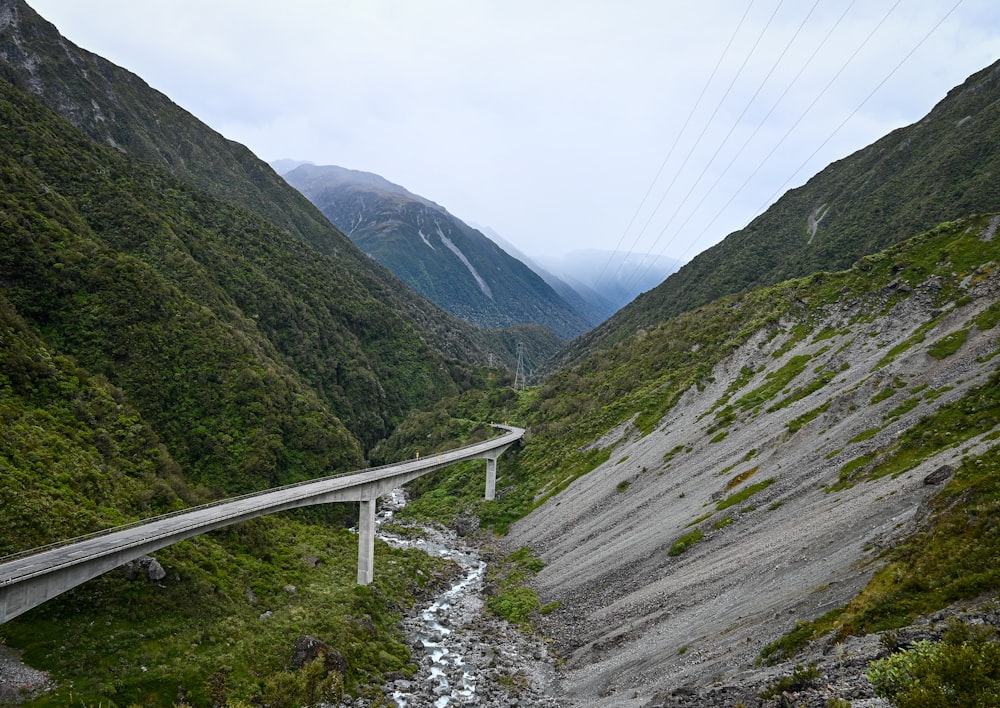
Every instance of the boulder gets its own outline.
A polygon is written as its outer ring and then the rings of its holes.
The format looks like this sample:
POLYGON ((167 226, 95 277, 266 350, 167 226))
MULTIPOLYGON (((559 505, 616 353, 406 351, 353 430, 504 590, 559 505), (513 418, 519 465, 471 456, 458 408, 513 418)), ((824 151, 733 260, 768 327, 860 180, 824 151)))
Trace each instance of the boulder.
POLYGON ((141 575, 145 575, 150 581, 157 582, 165 578, 167 573, 160 563, 153 557, 146 555, 130 561, 122 566, 122 571, 127 580, 132 581, 138 579, 141 575))
POLYGON ((950 465, 945 464, 939 467, 929 474, 922 480, 925 485, 937 485, 945 482, 952 475, 954 468, 950 465))

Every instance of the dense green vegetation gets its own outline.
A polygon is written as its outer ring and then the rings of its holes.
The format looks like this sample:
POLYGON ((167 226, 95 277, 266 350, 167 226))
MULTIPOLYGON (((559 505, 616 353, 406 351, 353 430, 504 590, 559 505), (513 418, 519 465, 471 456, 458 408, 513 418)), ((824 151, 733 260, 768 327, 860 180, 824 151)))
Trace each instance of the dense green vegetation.
POLYGON ((1000 694, 1000 645, 994 628, 986 626, 970 626, 960 621, 953 621, 940 642, 919 641, 909 648, 872 663, 867 674, 879 696, 886 698, 900 708, 987 708, 993 705, 1000 694))
POLYGON ((285 681, 295 638, 312 634, 331 645, 345 660, 344 686, 354 693, 387 671, 414 672, 408 649, 398 637, 399 607, 444 583, 450 564, 414 550, 398 551, 378 543, 375 563, 379 570, 372 587, 355 586, 357 541, 346 529, 328 528, 292 516, 262 518, 178 544, 156 554, 168 576, 158 584, 141 577, 131 581, 120 571, 109 573, 3 626, 0 636, 25 651, 25 660, 51 671, 60 684, 36 704, 55 706, 113 700, 116 705, 171 705, 181 698, 190 705, 212 705, 219 698, 249 702, 254 696, 268 698, 285 681))
POLYGON ((557 604, 542 606, 536 591, 527 585, 527 581, 544 567, 544 563, 527 548, 523 547, 490 564, 487 580, 491 587, 488 608, 493 613, 523 627, 528 629, 530 619, 537 612, 547 613, 555 609, 557 604))
MULTIPOLYGON (((288 237, 263 220, 193 191, 142 163, 125 158, 74 133, 27 98, 11 90, 0 108, 0 117, 12 127, 0 138, 6 163, 2 174, 5 212, 3 270, 11 275, 6 292, 20 314, 96 373, 103 373, 123 388, 142 393, 144 410, 174 404, 183 410, 163 410, 162 425, 189 428, 190 419, 202 420, 217 447, 232 447, 219 439, 226 427, 238 435, 240 426, 210 423, 228 413, 224 402, 190 399, 216 395, 218 389, 290 386, 277 381, 299 379, 281 396, 297 407, 301 397, 293 388, 311 387, 367 448, 386 435, 406 410, 454 393, 473 373, 429 349, 415 330, 353 280, 342 277, 343 266, 288 237)), ((224 450, 210 449, 209 455, 225 455, 224 450)))
MULTIPOLYGON (((364 451, 386 435, 412 409, 478 384, 479 370, 430 348, 420 332, 346 270, 345 265, 250 212, 206 195, 158 169, 90 140, 32 99, 0 79, 0 406, 0 529, 0 555, 225 496, 365 466, 364 451)), ((220 695, 245 701, 313 681, 308 671, 289 673, 287 665, 294 640, 315 634, 348 659, 344 674, 329 681, 356 692, 386 671, 410 671, 408 649, 399 642, 398 612, 442 572, 441 564, 420 554, 378 549, 376 585, 367 590, 355 590, 357 541, 343 528, 357 512, 349 505, 331 505, 255 522, 179 544, 157 554, 169 574, 161 586, 109 573, 2 626, 0 639, 23 649, 33 665, 52 671, 62 687, 44 700, 55 706, 77 701, 170 705, 183 696, 205 706, 220 695), (301 558, 319 558, 315 569, 301 558)))

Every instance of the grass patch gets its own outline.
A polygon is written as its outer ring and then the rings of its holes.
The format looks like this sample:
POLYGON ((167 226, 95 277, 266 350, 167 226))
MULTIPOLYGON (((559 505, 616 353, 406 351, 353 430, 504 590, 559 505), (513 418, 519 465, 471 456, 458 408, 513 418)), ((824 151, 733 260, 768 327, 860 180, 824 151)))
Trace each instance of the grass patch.
POLYGON ((711 517, 715 512, 708 512, 698 517, 685 525, 685 527, 689 527, 694 526, 711 517))
MULTIPOLYGON (((522 627, 529 627, 531 615, 543 609, 537 592, 526 585, 527 581, 544 567, 544 562, 525 546, 506 556, 498 563, 491 565, 488 574, 489 585, 494 589, 486 604, 490 612, 522 627)), ((558 603, 545 605, 546 613, 550 613, 558 607, 558 603)))
POLYGON ((869 402, 869 405, 875 405, 893 396, 896 392, 896 388, 891 385, 887 385, 874 395, 869 402))
POLYGON ((875 437, 882 428, 880 427, 866 429, 860 432, 851 438, 847 443, 855 443, 864 441, 875 437))
POLYGON ((827 411, 829 406, 829 400, 821 405, 808 411, 792 420, 787 423, 787 427, 791 433, 795 433, 807 424, 815 419, 827 411))
MULTIPOLYGON (((772 406, 768 408, 768 412, 774 412, 808 396, 824 387, 834 379, 839 372, 831 370, 825 370, 822 366, 815 372, 819 375, 809 383, 794 390, 791 394, 772 406)), ((818 355, 823 352, 817 352, 818 355)))
POLYGON ((814 664, 807 667, 796 665, 793 670, 792 675, 783 677, 763 690, 759 695, 764 699, 779 699, 787 692, 797 692, 813 686, 820 677, 819 671, 814 664))
POLYGON ((936 341, 928 348, 927 353, 936 359, 940 360, 952 355, 958 351, 963 346, 967 340, 969 332, 966 328, 952 333, 936 341))
POLYGON ((735 493, 720 501, 716 505, 716 510, 720 511, 733 506, 742 502, 759 492, 771 486, 776 480, 775 478, 769 478, 753 485, 751 485, 740 491, 735 493))
POLYGON ((725 491, 729 491, 741 484, 755 474, 759 469, 759 465, 758 465, 746 471, 736 475, 728 481, 725 487, 725 491))
POLYGON ((677 445, 672 449, 665 454, 663 458, 663 462, 665 466, 669 466, 673 458, 678 454, 685 451, 685 445, 677 445))
POLYGON ((927 333, 935 327, 944 317, 946 313, 942 313, 930 320, 920 325, 909 338, 891 348, 875 366, 873 371, 880 369, 892 362, 898 356, 916 345, 925 341, 927 333))
POLYGON ((793 380, 804 371, 812 355, 799 355, 792 358, 777 370, 768 374, 766 382, 735 402, 736 407, 744 411, 751 410, 760 406, 777 395, 793 380))
POLYGON ((976 317, 974 321, 977 328, 981 331, 986 331, 995 327, 1000 323, 1000 302, 996 302, 991 305, 976 317))
POLYGON ((888 422, 896 419, 904 415, 915 408, 920 403, 921 398, 918 396, 907 399, 897 406, 886 413, 883 417, 884 420, 888 422))
POLYGON ((699 529, 696 529, 683 535, 674 541, 668 551, 668 556, 678 556, 704 537, 704 533, 699 529))

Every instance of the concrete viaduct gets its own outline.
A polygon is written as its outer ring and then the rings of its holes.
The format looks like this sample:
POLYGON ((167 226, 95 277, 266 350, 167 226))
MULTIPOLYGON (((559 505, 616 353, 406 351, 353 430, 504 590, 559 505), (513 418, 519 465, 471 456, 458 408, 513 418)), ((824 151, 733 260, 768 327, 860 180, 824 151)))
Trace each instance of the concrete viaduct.
POLYGON ((80 584, 127 562, 193 536, 260 516, 311 505, 339 502, 360 502, 358 570, 357 583, 365 586, 373 580, 373 567, 376 503, 379 496, 425 474, 462 461, 485 458, 487 464, 485 499, 494 499, 497 458, 524 435, 524 429, 505 425, 493 425, 505 432, 501 436, 453 450, 380 467, 298 483, 204 505, 10 556, 0 561, 0 624, 7 621, 80 584))

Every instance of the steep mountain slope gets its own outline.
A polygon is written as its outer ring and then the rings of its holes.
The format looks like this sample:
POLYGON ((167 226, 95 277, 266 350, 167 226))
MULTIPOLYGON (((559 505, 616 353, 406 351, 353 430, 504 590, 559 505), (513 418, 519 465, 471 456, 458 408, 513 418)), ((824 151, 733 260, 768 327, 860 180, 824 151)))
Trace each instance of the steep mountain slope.
POLYGON ((366 257, 306 199, 243 146, 223 137, 132 73, 72 44, 22 0, 0 0, 0 76, 33 95, 95 140, 139 158, 170 173, 192 187, 263 218, 277 228, 300 239, 341 264, 340 277, 367 291, 407 321, 404 327, 415 325, 427 341, 450 357, 483 363, 491 352, 513 369, 517 353, 502 351, 490 333, 484 333, 447 314, 398 282, 388 271, 366 257))
MULTIPOLYGON (((156 357, 166 357, 171 349, 159 338, 181 342, 196 329, 181 336, 178 326, 199 327, 194 311, 203 307, 223 327, 233 327, 259 351, 309 384, 368 447, 385 435, 407 409, 458 389, 442 357, 427 346, 418 333, 359 283, 345 276, 343 263, 322 256, 301 241, 290 238, 265 221, 191 190, 154 168, 96 144, 17 95, 5 84, 7 130, 2 136, 8 169, 5 193, 20 202, 12 206, 13 215, 30 208, 51 210, 71 223, 48 219, 46 227, 59 226, 61 238, 37 236, 14 223, 5 231, 4 284, 18 311, 77 357, 121 386, 126 364, 143 360, 122 350, 128 347, 153 347, 156 357), (127 255, 138 271, 133 278, 105 276, 101 262, 127 255), (158 321, 160 329, 146 332, 144 338, 108 331, 115 325, 143 328, 158 321), (74 268, 48 269, 64 248, 74 253, 74 268), (89 296, 83 284, 107 277, 106 287, 89 296), (194 301, 178 308, 156 303, 172 297, 194 301), (147 293, 126 293, 125 287, 132 284, 147 293), (83 327, 81 319, 89 317, 95 320, 83 327), (191 320, 176 315, 191 311, 191 320)), ((137 373, 136 384, 148 387, 165 372, 190 369, 185 364, 165 362, 152 379, 137 373)), ((191 369, 223 365, 221 352, 217 362, 208 361, 191 369)), ((150 398, 172 389, 149 390, 150 398)))
MULTIPOLYGON (((537 554, 526 589, 497 584, 494 606, 532 619, 563 659, 562 693, 570 706, 759 705, 759 692, 806 661, 794 653, 812 641, 811 659, 821 659, 848 635, 903 627, 917 617, 1000 590, 1000 535, 1000 466, 1000 215, 959 220, 860 260, 847 272, 823 273, 734 296, 668 319, 551 376, 544 385, 507 402, 507 417, 529 427, 522 449, 501 471, 494 503, 461 495, 461 472, 444 477, 409 509, 415 515, 478 516, 482 524, 505 533, 504 548, 537 554), (763 656, 776 667, 755 666, 763 656)), ((851 700, 873 696, 863 673, 880 648, 876 639, 861 657, 851 657, 851 700)), ((452 401, 435 419, 438 432, 449 415, 458 423, 473 414, 475 399, 452 401)), ((428 438, 414 421, 407 421, 395 454, 428 438)), ((823 706, 838 693, 824 688, 790 704, 823 706)), ((836 661, 808 686, 837 685, 836 661)))
MULTIPOLYGON (((538 397, 532 440, 521 454, 522 470, 547 471, 528 489, 509 490, 529 505, 546 502, 511 528, 509 547, 530 546, 546 564, 532 581, 542 602, 560 605, 538 621, 567 661, 563 689, 580 705, 641 705, 658 691, 662 702, 682 686, 693 696, 715 682, 765 682, 753 662, 784 634, 833 610, 834 616, 816 628, 883 629, 1000 587, 993 561, 1000 547, 982 531, 1000 522, 993 500, 1000 475, 1000 390, 997 363, 1000 310, 1000 216, 957 222, 858 263, 852 270, 792 281, 682 315, 554 377, 538 397), (956 480, 946 490, 971 525, 959 524, 960 566, 938 571, 916 550, 878 586, 875 610, 840 611, 865 585, 878 565, 878 554, 929 523, 927 501, 952 474, 956 480), (549 415, 548 404, 558 401, 569 411, 583 398, 591 405, 585 414, 549 415), (575 460, 601 461, 592 471, 571 482, 575 460), (941 468, 945 477, 930 485, 924 479, 941 468), (546 461, 562 450, 558 469, 546 461)), ((704 697, 692 705, 717 705, 704 697)))
POLYGON ((895 131, 871 145, 827 167, 801 187, 789 191, 755 221, 694 258, 659 287, 643 295, 598 328, 578 339, 560 360, 565 365, 602 346, 609 345, 642 329, 656 326, 663 319, 729 294, 822 270, 839 270, 859 258, 949 219, 1000 209, 1000 188, 993 177, 1000 169, 1000 155, 995 149, 1000 133, 1000 61, 977 73, 952 91, 919 122, 895 131))
MULTIPOLYGON (((366 290, 342 274, 343 265, 257 216, 197 191, 157 168, 90 139, 23 92, 0 80, 0 318, 0 555, 227 495, 356 468, 364 465, 362 440, 376 441, 412 406, 461 390, 478 376, 473 368, 445 359, 366 290)), ((192 704, 207 705, 222 691, 234 699, 289 695, 299 677, 286 672, 287 656, 301 632, 328 637, 346 658, 332 679, 351 687, 404 665, 409 651, 398 640, 398 612, 444 569, 426 556, 386 550, 393 557, 374 594, 355 590, 356 538, 345 527, 355 512, 348 504, 266 520, 176 545, 156 555, 166 574, 158 585, 111 572, 3 626, 0 642, 23 648, 34 665, 50 670, 60 684, 47 699, 53 705, 114 699, 115 703, 173 704, 181 694, 192 704), (261 612, 275 619, 262 627, 261 612)))
POLYGON ((437 205, 375 175, 333 166, 302 165, 285 174, 285 179, 308 198, 363 251, 388 268, 411 287, 453 314, 482 327, 501 327, 529 323, 545 326, 564 339, 570 339, 588 329, 588 324, 541 278, 490 240, 437 205))

